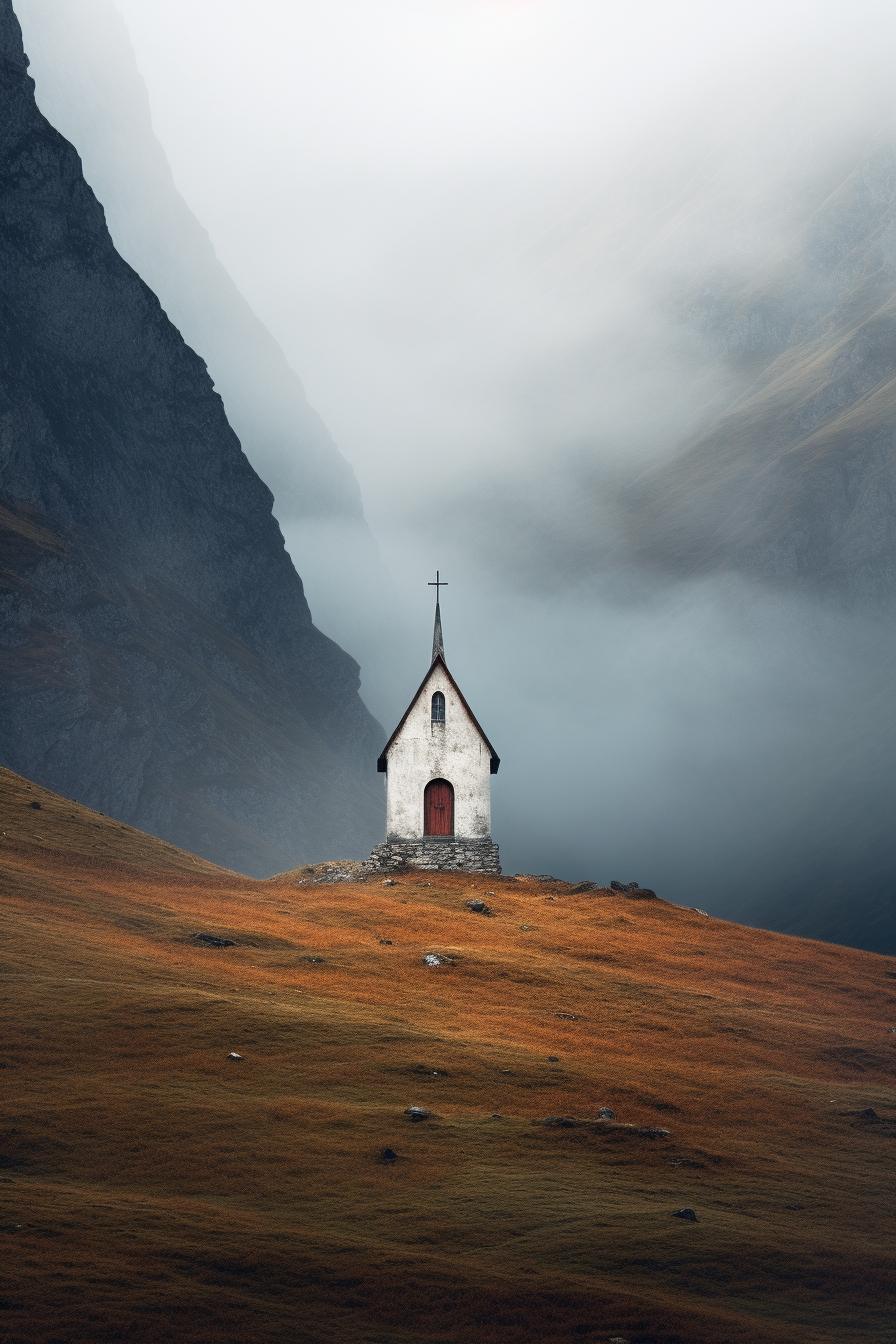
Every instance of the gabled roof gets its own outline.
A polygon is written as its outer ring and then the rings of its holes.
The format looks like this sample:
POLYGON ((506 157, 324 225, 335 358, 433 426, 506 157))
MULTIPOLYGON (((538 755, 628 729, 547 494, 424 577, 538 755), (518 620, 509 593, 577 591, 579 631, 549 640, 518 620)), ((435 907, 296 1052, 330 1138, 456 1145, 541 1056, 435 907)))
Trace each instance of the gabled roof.
POLYGON ((490 753, 490 774, 497 774, 500 760, 469 706, 464 696, 448 668, 443 656, 437 654, 402 718, 384 748, 377 762, 377 770, 382 773, 387 771, 387 753, 399 734, 437 664, 441 664, 444 671, 467 713, 486 745, 490 753))

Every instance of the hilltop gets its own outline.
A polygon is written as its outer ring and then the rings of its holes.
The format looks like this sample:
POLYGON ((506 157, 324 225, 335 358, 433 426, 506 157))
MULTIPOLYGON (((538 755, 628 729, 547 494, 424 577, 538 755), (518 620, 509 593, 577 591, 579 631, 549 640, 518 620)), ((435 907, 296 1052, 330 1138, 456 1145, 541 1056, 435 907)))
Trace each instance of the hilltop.
POLYGON ((882 1177, 896 1124, 893 1068, 896 962, 873 954, 736 926, 660 900, 538 877, 400 874, 390 886, 335 861, 258 881, 224 870, 2 770, 0 815, 7 954, 5 1175, 11 1281, 4 1312, 10 1340, 359 1341, 630 1341, 634 1344, 867 1341, 889 1339, 892 1231, 882 1177), (417 1124, 404 1114, 413 1105, 432 1113, 417 1124), (468 900, 486 901, 492 916, 468 909, 468 900))

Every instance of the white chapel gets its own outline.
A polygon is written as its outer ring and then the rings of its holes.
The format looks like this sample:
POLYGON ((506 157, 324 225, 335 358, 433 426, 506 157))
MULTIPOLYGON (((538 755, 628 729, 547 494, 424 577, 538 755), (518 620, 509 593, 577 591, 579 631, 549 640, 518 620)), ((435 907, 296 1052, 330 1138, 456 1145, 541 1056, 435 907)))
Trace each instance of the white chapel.
POLYGON ((378 770, 386 775, 386 841, 374 849, 369 862, 371 869, 383 871, 408 865, 425 869, 501 873, 498 846, 491 840, 490 779, 498 770, 500 761, 449 670, 444 655, 439 598, 440 580, 437 572, 435 620, 431 667, 377 761, 378 770))

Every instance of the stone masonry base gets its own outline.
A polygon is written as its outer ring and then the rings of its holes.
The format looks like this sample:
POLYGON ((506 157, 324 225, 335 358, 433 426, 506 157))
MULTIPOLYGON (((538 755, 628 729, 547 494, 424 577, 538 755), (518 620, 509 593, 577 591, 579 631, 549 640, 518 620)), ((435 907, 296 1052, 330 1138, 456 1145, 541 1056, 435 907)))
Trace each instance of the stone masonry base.
POLYGON ((391 840, 376 846, 363 866, 371 874, 382 872, 387 873, 407 866, 427 871, 485 872, 501 875, 498 846, 490 840, 466 839, 455 837, 427 837, 419 840, 391 840))

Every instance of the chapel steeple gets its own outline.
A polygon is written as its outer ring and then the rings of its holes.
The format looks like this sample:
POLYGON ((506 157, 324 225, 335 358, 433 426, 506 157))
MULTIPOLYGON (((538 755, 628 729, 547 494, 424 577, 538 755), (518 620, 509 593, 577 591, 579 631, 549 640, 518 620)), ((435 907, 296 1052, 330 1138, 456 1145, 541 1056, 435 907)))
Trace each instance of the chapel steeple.
POLYGON ((379 771, 386 774, 386 841, 375 848, 366 865, 369 871, 385 872, 405 866, 434 870, 501 873, 498 848, 490 836, 490 776, 497 773, 500 761, 445 663, 439 599, 440 589, 446 585, 436 573, 436 601, 431 664, 427 674, 376 763, 379 771))
POLYGON ((448 586, 446 581, 440 581, 438 569, 436 582, 430 582, 428 586, 435 586, 437 591, 432 651, 431 664, 440 656, 444 662, 444 649, 440 614, 439 591, 441 586, 448 586))

